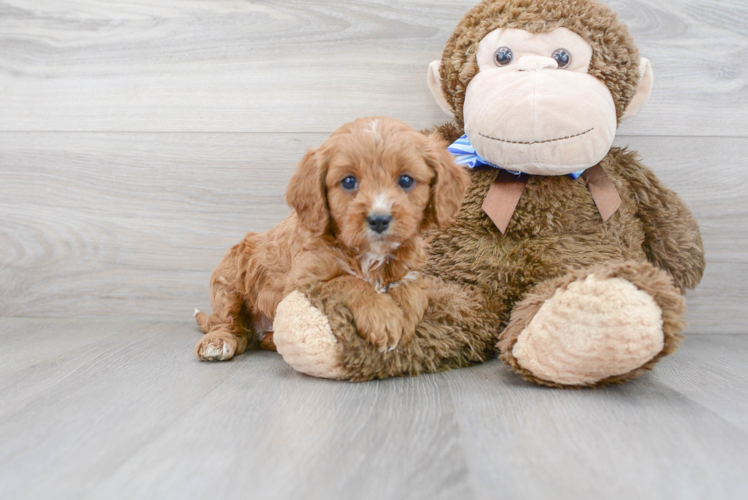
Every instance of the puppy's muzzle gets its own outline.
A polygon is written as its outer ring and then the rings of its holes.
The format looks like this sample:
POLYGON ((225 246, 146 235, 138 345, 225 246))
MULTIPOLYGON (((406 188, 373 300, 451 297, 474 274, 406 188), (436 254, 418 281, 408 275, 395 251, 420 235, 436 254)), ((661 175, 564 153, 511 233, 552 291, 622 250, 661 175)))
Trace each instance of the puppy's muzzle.
POLYGON ((389 227, 392 220, 392 216, 388 215, 372 215, 367 217, 367 222, 370 229, 379 234, 385 232, 389 227))

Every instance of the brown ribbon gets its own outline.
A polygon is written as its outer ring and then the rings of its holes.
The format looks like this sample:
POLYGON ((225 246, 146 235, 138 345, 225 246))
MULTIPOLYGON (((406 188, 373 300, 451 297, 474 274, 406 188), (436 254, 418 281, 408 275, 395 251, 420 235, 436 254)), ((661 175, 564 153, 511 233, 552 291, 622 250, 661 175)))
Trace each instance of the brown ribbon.
POLYGON ((602 217, 605 222, 621 207, 622 201, 618 192, 615 186, 601 165, 598 164, 593 167, 586 170, 582 175, 582 179, 585 181, 595 203, 602 217))
MULTIPOLYGON (((501 170, 488 192, 482 208, 491 219, 503 235, 508 226, 527 183, 529 176, 525 174, 518 176, 507 171, 501 170)), ((584 171, 581 177, 585 182, 600 213, 603 221, 607 221, 619 208, 622 201, 615 186, 603 168, 598 164, 584 171)))
POLYGON ((503 235, 506 230, 527 183, 529 176, 523 174, 518 176, 504 170, 500 170, 497 177, 491 186, 485 199, 482 208, 491 219, 503 235))

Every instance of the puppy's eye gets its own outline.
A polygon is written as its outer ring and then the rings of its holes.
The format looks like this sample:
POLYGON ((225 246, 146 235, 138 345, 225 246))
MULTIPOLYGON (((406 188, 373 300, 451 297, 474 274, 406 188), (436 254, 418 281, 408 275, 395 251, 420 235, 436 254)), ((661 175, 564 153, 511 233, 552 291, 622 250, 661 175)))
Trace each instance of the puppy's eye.
POLYGON ((411 177, 407 175, 401 175, 398 180, 398 184, 402 189, 407 190, 411 189, 413 186, 415 182, 415 180, 411 177))
POLYGON ((344 190, 349 191, 353 191, 357 189, 358 185, 357 179, 353 176, 348 176, 341 181, 341 186, 344 190))
POLYGON ((564 69, 568 67, 571 62, 572 57, 570 53, 566 49, 560 48, 553 52, 552 57, 556 60, 559 69, 564 69))

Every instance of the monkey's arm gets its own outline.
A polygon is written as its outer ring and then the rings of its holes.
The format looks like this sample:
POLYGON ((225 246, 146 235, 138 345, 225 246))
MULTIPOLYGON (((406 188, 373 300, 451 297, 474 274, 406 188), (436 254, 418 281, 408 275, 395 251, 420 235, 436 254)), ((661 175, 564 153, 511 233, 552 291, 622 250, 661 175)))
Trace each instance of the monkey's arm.
POLYGON ((645 234, 644 248, 649 261, 658 267, 667 271, 672 277, 676 285, 682 291, 695 288, 701 280, 706 265, 701 235, 697 222, 688 208, 678 195, 664 186, 651 170, 632 159, 634 164, 624 169, 638 206, 638 216, 643 223, 645 234))
POLYGON ((383 353, 374 345, 360 336, 355 327, 354 313, 348 307, 341 307, 346 301, 346 290, 332 285, 334 281, 291 294, 280 304, 276 318, 275 336, 279 351, 287 362, 299 371, 324 378, 337 378, 358 381, 447 370, 481 362, 496 354, 496 340, 499 330, 497 314, 488 307, 481 292, 470 287, 446 283, 437 278, 426 278, 428 297, 428 307, 410 342, 398 345, 396 349, 383 353))

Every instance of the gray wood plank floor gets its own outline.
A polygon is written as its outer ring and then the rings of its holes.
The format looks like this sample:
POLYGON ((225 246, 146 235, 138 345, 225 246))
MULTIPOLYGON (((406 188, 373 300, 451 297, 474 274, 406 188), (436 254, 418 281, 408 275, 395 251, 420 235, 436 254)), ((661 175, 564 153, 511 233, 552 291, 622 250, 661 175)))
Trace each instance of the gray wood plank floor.
POLYGON ((564 391, 541 388, 519 380, 497 361, 447 373, 358 384, 313 379, 294 372, 276 353, 254 352, 227 363, 207 364, 192 359, 191 348, 200 335, 193 324, 103 320, 1 319, 0 324, 0 497, 11 499, 153 499, 234 498, 273 499, 545 499, 735 499, 748 497, 748 335, 691 335, 677 354, 663 361, 655 372, 627 385, 592 391, 564 391))

